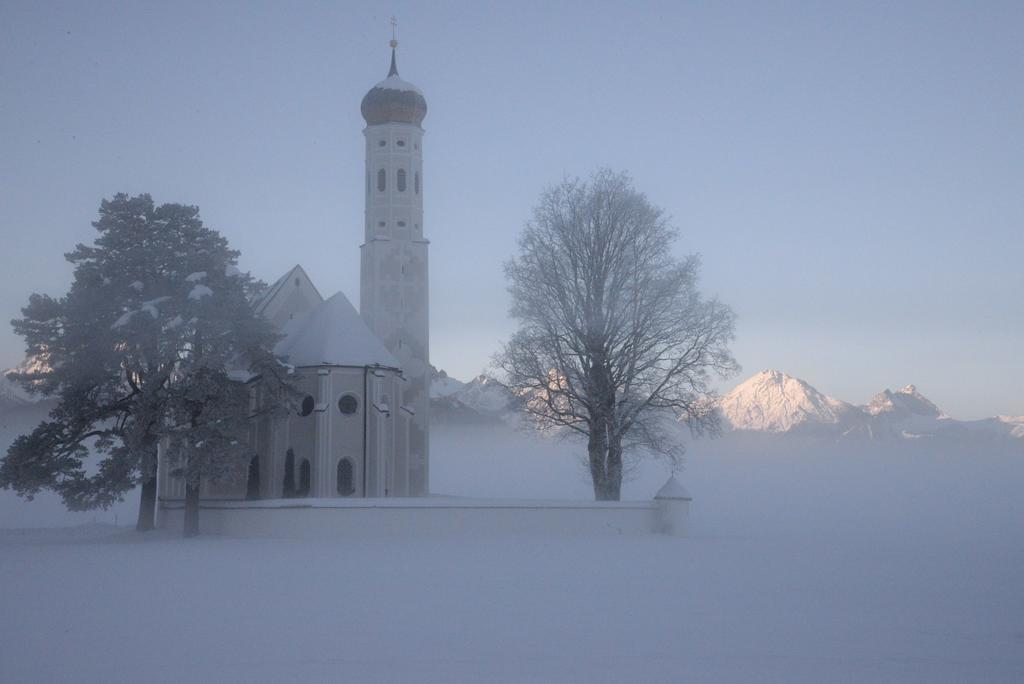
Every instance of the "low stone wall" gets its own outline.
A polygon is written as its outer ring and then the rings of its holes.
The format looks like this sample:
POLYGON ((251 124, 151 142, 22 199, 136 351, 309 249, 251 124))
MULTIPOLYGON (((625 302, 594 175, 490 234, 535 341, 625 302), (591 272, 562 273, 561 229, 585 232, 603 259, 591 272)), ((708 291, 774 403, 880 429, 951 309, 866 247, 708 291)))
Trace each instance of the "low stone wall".
MULTIPOLYGON (((200 526, 203 533, 242 537, 314 538, 372 538, 386 536, 430 536, 459 535, 472 536, 552 534, 556 535, 633 534, 664 533, 685 536, 689 498, 658 499, 644 502, 593 502, 436 498, 346 499, 295 499, 248 501, 203 501, 200 506, 200 526)), ((179 501, 161 501, 158 525, 179 530, 183 522, 183 503, 179 501)))

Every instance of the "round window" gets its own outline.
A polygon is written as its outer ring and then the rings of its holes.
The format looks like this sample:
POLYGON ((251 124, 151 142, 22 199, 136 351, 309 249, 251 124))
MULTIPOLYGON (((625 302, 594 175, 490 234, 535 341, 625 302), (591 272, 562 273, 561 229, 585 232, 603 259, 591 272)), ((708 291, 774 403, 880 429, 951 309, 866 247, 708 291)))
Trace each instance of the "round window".
POLYGON ((299 415, 304 417, 310 415, 313 411, 315 407, 315 401, 313 396, 307 395, 302 401, 301 407, 299 415))
POLYGON ((351 415, 357 412, 358 406, 358 399, 353 395, 347 394, 339 398, 338 403, 339 411, 345 415, 351 415))

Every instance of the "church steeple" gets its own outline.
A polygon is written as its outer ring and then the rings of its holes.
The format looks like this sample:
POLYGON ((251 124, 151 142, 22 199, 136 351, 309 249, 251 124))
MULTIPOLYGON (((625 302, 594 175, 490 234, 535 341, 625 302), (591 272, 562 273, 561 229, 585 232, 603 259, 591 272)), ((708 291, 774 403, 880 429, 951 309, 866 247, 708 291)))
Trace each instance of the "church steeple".
POLYGON ((393 418, 400 422, 396 438, 403 446, 398 451, 408 454, 408 461, 393 464, 396 491, 406 491, 413 496, 429 493, 429 387, 430 383, 428 241, 424 236, 423 211, 423 121, 428 109, 424 96, 417 87, 398 76, 396 22, 392 18, 391 61, 388 76, 371 88, 362 101, 361 111, 366 123, 365 241, 361 248, 360 314, 375 335, 400 364, 405 381, 400 397, 391 397, 393 405, 403 407, 393 418))
POLYGON ((396 51, 394 45, 397 42, 393 40, 392 42, 393 46, 392 48, 390 69, 387 77, 395 77, 399 76, 396 64, 396 51))

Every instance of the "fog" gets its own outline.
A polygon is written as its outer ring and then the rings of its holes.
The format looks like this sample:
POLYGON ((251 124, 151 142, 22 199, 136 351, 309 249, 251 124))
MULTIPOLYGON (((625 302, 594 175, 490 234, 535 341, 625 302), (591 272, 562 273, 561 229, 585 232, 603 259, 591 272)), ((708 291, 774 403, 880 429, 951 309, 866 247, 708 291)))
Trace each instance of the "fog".
MULTIPOLYGON (((840 443, 775 435, 733 434, 722 438, 693 440, 689 445, 679 478, 695 498, 692 517, 692 535, 728 538, 757 536, 826 539, 830 537, 929 539, 953 544, 980 537, 1017 548, 1024 543, 1024 503, 1019 496, 1020 483, 1024 480, 1024 456, 1020 442, 948 443, 910 440, 893 443, 862 441, 840 443)), ((585 501, 594 498, 586 463, 586 448, 579 440, 544 437, 503 424, 435 426, 432 432, 431 492, 436 496, 585 501)), ((6 490, 0 494, 3 528, 50 527, 96 523, 132 525, 138 508, 137 492, 128 493, 125 502, 106 511, 69 513, 52 493, 43 492, 35 501, 25 502, 6 490)), ((656 458, 639 461, 623 486, 623 500, 649 500, 671 474, 670 466, 656 458)))
POLYGON ((1024 308, 1024 55, 1022 2, 861 4, 407 3, 387 4, 0 2, 0 322, 1 356, 0 438, 0 678, 2 682, 360 681, 493 682, 1024 682, 1024 308), (113 505, 72 512, 61 497, 94 503, 123 490, 113 505))
MULTIPOLYGON (((1024 467, 1019 451, 944 449, 915 444, 842 446, 750 435, 692 443, 681 480, 693 496, 690 538, 537 535, 366 539, 335 542, 205 537, 185 544, 172 532, 139 533, 100 526, 0 532, 0 574, 6 595, 0 672, 5 680, 154 681, 206 680, 319 681, 356 677, 372 681, 606 681, 637 680, 800 681, 846 678, 862 681, 1014 681, 1023 674, 1020 572, 1024 566, 1024 510, 1019 493, 1024 467)), ((452 496, 585 499, 593 495, 580 461, 581 445, 530 436, 501 426, 438 426, 433 433, 433 492, 452 496)), ((647 461, 624 487, 624 499, 648 499, 668 475, 664 466, 647 461)), ((4 493, 4 520, 68 523, 31 504, 15 503, 4 493)), ((120 508, 123 522, 133 512, 130 504, 120 508)))

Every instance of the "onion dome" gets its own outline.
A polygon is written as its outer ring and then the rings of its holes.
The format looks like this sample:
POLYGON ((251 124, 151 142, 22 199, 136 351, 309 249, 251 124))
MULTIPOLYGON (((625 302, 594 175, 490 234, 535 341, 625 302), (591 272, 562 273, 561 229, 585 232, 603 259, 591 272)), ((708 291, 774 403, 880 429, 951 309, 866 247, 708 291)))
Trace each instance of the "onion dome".
POLYGON ((361 113, 367 124, 372 125, 388 123, 404 123, 420 126, 427 112, 427 106, 424 96, 416 86, 400 78, 397 70, 395 52, 396 41, 392 41, 392 53, 390 70, 386 79, 376 84, 364 97, 361 104, 361 113))

